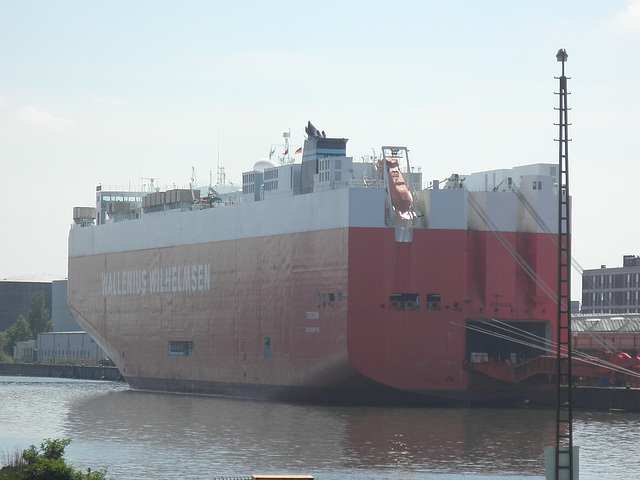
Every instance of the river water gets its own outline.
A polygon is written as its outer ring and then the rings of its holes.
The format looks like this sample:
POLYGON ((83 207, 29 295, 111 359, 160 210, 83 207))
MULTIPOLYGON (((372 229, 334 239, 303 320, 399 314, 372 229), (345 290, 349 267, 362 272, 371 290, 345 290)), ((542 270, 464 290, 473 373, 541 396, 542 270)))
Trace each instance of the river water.
MULTIPOLYGON (((77 468, 107 468, 109 477, 121 480, 144 479, 206 479, 257 474, 309 474, 320 480, 483 480, 509 478, 523 480, 544 479, 543 448, 555 443, 555 411, 534 409, 466 409, 372 408, 295 405, 213 397, 137 392, 120 383, 0 376, 0 460, 3 464, 18 451, 47 438, 73 438, 66 450, 66 459, 77 468)), ((617 412, 574 412, 574 444, 580 446, 580 478, 584 480, 634 478, 640 470, 640 414, 617 412)))

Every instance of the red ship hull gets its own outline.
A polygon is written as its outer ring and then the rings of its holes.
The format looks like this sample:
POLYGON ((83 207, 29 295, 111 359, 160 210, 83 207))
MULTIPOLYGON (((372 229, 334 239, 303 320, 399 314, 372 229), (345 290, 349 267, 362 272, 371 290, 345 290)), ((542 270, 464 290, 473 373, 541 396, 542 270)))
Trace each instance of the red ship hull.
MULTIPOLYGON (((550 386, 547 378, 516 384, 488 377, 469 367, 474 352, 484 352, 490 360, 507 359, 514 353, 520 360, 536 355, 506 340, 485 343, 484 336, 470 335, 469 324, 502 320, 550 337, 554 321, 554 305, 536 287, 490 232, 455 230, 415 230, 412 243, 395 243, 393 228, 346 228, 313 232, 70 258, 69 301, 76 318, 109 354, 134 388, 311 401, 436 403, 454 400, 463 404, 499 401, 521 401, 550 386), (193 356, 167 356, 167 343, 174 341, 193 341, 193 356), (405 294, 415 295, 416 304, 400 305, 393 299, 405 294), (211 277, 202 281, 189 277, 200 267, 211 277), (161 274, 152 285, 152 275, 159 270, 161 274)), ((552 242, 545 234, 505 234, 506 239, 551 282, 555 275, 552 242)))

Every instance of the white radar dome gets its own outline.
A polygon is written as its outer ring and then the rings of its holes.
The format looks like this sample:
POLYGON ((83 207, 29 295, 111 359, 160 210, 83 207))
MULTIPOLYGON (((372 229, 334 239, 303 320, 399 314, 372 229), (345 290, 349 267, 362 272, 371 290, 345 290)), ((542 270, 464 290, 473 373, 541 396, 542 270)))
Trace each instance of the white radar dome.
POLYGON ((276 165, 266 158, 261 158, 263 159, 260 159, 254 164, 253 169, 255 171, 263 171, 267 168, 272 168, 276 166, 276 165))

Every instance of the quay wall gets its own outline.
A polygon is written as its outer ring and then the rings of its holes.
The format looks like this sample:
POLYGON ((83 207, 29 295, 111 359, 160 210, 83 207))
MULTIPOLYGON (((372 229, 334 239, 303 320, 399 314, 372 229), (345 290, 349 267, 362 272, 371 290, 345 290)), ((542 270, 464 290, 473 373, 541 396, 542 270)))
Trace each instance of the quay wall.
POLYGON ((71 365, 49 364, 13 363, 0 363, 0 375, 15 376, 47 377, 94 380, 120 381, 124 381, 124 378, 116 367, 102 366, 93 366, 71 365))

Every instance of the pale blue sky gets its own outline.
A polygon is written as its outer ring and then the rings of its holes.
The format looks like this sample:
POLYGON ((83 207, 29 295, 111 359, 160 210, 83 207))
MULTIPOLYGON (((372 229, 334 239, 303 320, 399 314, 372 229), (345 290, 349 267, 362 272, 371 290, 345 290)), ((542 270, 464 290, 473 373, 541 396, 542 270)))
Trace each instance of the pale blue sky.
POLYGON ((308 119, 331 136, 349 137, 348 154, 358 157, 387 144, 407 145, 414 165, 421 166, 426 180, 443 179, 450 175, 538 162, 557 162, 556 127, 557 49, 567 48, 571 114, 571 191, 574 198, 574 255, 584 268, 621 265, 623 254, 640 254, 640 224, 636 214, 640 120, 640 1, 377 1, 271 2, 140 1, 3 1, 0 5, 0 195, 0 278, 39 273, 66 275, 66 244, 73 206, 94 205, 95 185, 136 185, 142 177, 159 177, 161 184, 187 185, 194 166, 200 183, 206 183, 219 158, 234 183, 291 128, 292 143, 301 144, 308 119))

